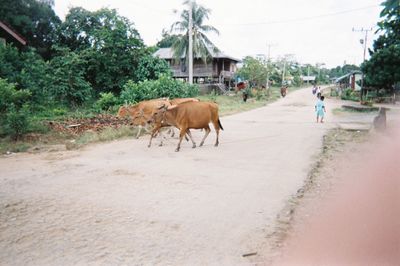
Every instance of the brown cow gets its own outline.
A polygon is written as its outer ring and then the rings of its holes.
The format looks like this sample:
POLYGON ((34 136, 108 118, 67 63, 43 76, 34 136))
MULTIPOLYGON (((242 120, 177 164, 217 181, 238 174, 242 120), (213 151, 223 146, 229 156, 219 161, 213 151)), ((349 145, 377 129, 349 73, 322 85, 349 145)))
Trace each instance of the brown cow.
POLYGON ((223 128, 219 119, 218 112, 218 105, 210 102, 187 102, 178 105, 168 106, 163 106, 157 111, 153 113, 152 118, 149 122, 153 122, 155 125, 151 138, 152 138, 155 133, 162 123, 175 126, 180 129, 180 137, 176 151, 180 151, 180 145, 184 136, 187 133, 191 139, 195 149, 196 145, 191 135, 189 129, 205 129, 205 134, 200 144, 201 147, 210 132, 209 122, 213 123, 216 133, 216 139, 215 146, 218 146, 219 142, 219 130, 223 128))
MULTIPOLYGON (((147 121, 153 112, 161 106, 170 106, 168 99, 161 98, 163 99, 156 99, 145 101, 140 102, 132 106, 122 106, 119 108, 117 116, 121 118, 127 117, 127 116, 131 118, 132 124, 139 127, 139 130, 136 136, 138 138, 143 128, 148 132, 151 131, 146 127, 148 126, 147 121)), ((162 144, 162 137, 161 139, 161 146, 162 144)))
MULTIPOLYGON (((174 125, 171 126, 170 124, 164 123, 163 122, 158 124, 157 129, 153 129, 153 131, 151 134, 150 141, 149 139, 148 147, 151 147, 153 137, 159 132, 162 127, 170 127, 169 132, 168 130, 167 134, 171 134, 171 137, 174 137, 175 133, 173 127, 174 125)), ((199 102, 199 100, 195 98, 174 98, 176 99, 169 100, 170 105, 176 105, 181 104, 187 102, 199 102)), ((191 138, 192 142, 193 142, 190 131, 188 129, 187 135, 191 138)), ((185 136, 186 141, 188 141, 188 138, 185 136)), ((162 146, 162 139, 161 142, 159 146, 162 146)), ((151 121, 151 119, 147 119, 149 120, 147 121, 151 121)), ((151 122, 148 122, 148 124, 151 124, 151 122)), ((153 111, 153 112, 154 113, 156 110, 153 111)), ((152 115, 150 115, 150 117, 151 118, 152 115)), ((149 118, 149 117, 145 117, 148 118, 149 118)))

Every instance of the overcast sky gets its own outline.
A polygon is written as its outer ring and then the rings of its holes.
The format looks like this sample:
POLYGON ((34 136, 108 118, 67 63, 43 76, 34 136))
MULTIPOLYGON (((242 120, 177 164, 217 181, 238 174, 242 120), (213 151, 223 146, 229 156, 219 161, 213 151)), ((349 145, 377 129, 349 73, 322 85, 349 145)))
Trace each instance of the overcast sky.
MULTIPOLYGON (((220 35, 211 34, 210 37, 220 50, 229 55, 240 59, 248 55, 267 54, 267 43, 271 43, 270 56, 274 58, 288 54, 293 54, 300 63, 325 63, 328 68, 342 65, 345 61, 350 64, 360 64, 363 59, 363 48, 359 40, 364 38, 364 33, 351 31, 353 27, 357 29, 374 27, 368 36, 368 47, 372 47, 372 40, 376 37, 374 33, 381 9, 381 0, 251 0, 244 1, 238 0, 197 0, 198 3, 212 10, 209 21, 205 23, 214 26, 220 31, 220 35)), ((161 33, 164 28, 169 29, 172 23, 179 20, 179 15, 183 7, 183 0, 55 0, 55 11, 60 18, 64 19, 70 7, 80 6, 91 11, 104 7, 117 9, 119 14, 128 18, 135 25, 146 45, 153 45, 161 39, 161 33), (179 13, 173 13, 174 8, 179 13)))

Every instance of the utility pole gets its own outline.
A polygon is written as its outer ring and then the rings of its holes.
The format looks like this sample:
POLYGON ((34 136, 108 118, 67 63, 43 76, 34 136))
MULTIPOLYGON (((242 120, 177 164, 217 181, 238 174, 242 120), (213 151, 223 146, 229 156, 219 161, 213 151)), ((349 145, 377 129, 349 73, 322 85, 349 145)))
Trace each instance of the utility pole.
POLYGON ((286 59, 284 59, 284 63, 282 75, 282 85, 284 85, 285 74, 286 64, 286 59))
POLYGON ((192 10, 193 6, 191 1, 189 1, 189 26, 188 33, 189 43, 188 54, 189 60, 188 58, 189 64, 189 72, 188 74, 189 84, 193 84, 193 39, 192 41, 193 35, 193 27, 192 10))
POLYGON ((271 46, 275 46, 276 45, 267 42, 267 70, 266 88, 266 89, 269 95, 269 68, 270 56, 270 52, 271 46))
MULTIPOLYGON (((366 54, 367 42, 368 32, 373 30, 371 29, 373 28, 365 29, 363 28, 359 29, 354 29, 353 27, 352 31, 355 32, 365 32, 365 36, 363 41, 363 39, 360 39, 360 43, 364 45, 363 56, 363 64, 365 61, 366 54)), ((364 100, 363 99, 364 89, 364 74, 362 71, 361 86, 360 97, 360 101, 364 100)))

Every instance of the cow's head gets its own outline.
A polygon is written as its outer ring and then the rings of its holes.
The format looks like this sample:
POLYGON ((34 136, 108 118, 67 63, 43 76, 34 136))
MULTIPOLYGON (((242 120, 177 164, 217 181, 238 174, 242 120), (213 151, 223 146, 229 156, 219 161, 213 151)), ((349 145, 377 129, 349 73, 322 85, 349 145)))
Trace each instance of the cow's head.
POLYGON ((177 107, 177 105, 169 105, 163 104, 161 105, 153 111, 150 117, 147 122, 148 123, 161 123, 164 121, 165 117, 165 113, 169 110, 171 110, 177 107))

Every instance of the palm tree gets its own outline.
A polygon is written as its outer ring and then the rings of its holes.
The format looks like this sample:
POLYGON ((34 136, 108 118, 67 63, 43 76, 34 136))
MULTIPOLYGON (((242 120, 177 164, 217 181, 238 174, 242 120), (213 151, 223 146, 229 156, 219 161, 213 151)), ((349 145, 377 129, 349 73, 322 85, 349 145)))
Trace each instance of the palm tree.
MULTIPOLYGON (((192 10, 193 30, 192 28, 193 36, 193 56, 196 58, 202 58, 203 62, 207 62, 207 59, 211 57, 212 53, 218 52, 219 50, 210 40, 206 35, 206 33, 213 32, 219 35, 219 31, 215 27, 208 25, 203 25, 204 21, 209 18, 210 10, 201 5, 198 5, 195 0, 185 0, 184 5, 192 5, 192 10)), ((188 59, 188 49, 189 15, 189 10, 183 10, 180 16, 181 20, 174 23, 171 27, 171 32, 178 34, 177 37, 172 46, 174 53, 175 58, 180 59, 183 55, 188 59)))

